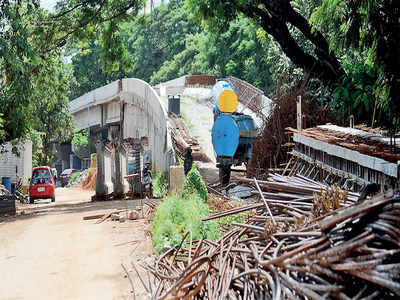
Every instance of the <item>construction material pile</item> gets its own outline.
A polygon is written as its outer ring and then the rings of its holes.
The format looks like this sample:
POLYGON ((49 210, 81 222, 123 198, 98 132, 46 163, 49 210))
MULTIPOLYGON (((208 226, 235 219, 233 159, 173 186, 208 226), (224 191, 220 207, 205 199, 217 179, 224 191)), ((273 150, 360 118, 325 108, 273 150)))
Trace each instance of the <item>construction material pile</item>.
POLYGON ((0 184, 0 195, 10 195, 10 193, 5 186, 0 184))
POLYGON ((253 212, 245 223, 232 223, 233 229, 227 230, 217 242, 207 240, 193 241, 188 232, 177 250, 171 249, 162 254, 154 264, 143 266, 154 279, 147 282, 140 279, 153 299, 227 299, 330 299, 399 299, 400 290, 400 198, 390 195, 381 195, 356 203, 357 195, 337 188, 330 188, 324 185, 299 176, 289 178, 273 174, 264 182, 252 181, 263 199, 261 202, 219 213, 204 219, 204 221, 242 212, 253 212))
POLYGON ((152 220, 155 208, 159 204, 158 200, 154 199, 147 199, 140 202, 135 209, 117 209, 106 213, 102 213, 93 215, 88 215, 83 217, 83 220, 93 220, 98 219, 95 224, 100 224, 107 220, 123 222, 127 220, 135 220, 145 218, 148 220, 152 220))
POLYGON ((90 190, 94 190, 96 189, 97 175, 97 168, 91 168, 93 169, 89 169, 89 170, 86 177, 82 180, 81 185, 83 189, 90 190))
POLYGON ((200 150, 200 145, 197 139, 191 136, 190 132, 188 128, 183 119, 179 116, 173 113, 169 113, 169 119, 171 126, 171 135, 174 148, 176 152, 179 157, 184 158, 185 149, 189 148, 189 147, 193 150, 192 155, 194 161, 211 162, 211 159, 205 153, 200 150))
POLYGON ((288 158, 287 153, 294 144, 290 142, 286 128, 289 127, 296 127, 297 117, 297 99, 298 95, 302 95, 302 113, 304 117, 302 124, 303 128, 310 127, 329 122, 336 124, 341 124, 336 115, 321 102, 313 100, 311 95, 314 93, 307 92, 308 86, 302 86, 299 91, 298 85, 295 85, 291 88, 286 88, 284 84, 280 87, 278 86, 271 98, 272 99, 271 110, 260 130, 260 134, 254 146, 252 158, 247 169, 249 177, 258 176, 266 173, 269 168, 280 168, 282 163, 287 162, 288 158))
POLYGON ((376 131, 370 132, 367 128, 360 126, 363 130, 359 129, 343 127, 328 124, 326 125, 321 125, 313 128, 309 128, 302 130, 298 130, 290 127, 286 129, 292 133, 297 133, 303 136, 352 150, 367 155, 383 159, 389 162, 396 163, 400 158, 400 153, 398 153, 398 144, 395 148, 396 143, 394 139, 390 140, 390 138, 376 133, 376 131))
POLYGON ((72 182, 68 182, 67 187, 77 187, 82 185, 82 183, 87 177, 89 173, 89 169, 84 169, 86 170, 81 171, 74 181, 72 182))

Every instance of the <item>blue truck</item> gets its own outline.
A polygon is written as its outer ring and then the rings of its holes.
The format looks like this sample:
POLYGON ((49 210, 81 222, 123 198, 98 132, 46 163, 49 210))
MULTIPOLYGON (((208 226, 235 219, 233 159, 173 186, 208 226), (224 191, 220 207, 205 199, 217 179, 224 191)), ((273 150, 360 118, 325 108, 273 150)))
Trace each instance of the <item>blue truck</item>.
POLYGON ((212 143, 217 156, 217 166, 219 169, 219 178, 222 185, 228 184, 230 179, 231 165, 240 165, 243 163, 247 164, 251 158, 253 149, 253 145, 258 133, 258 129, 252 117, 249 115, 237 112, 238 101, 238 97, 231 83, 225 79, 219 79, 213 87, 212 94, 215 102, 214 113, 214 122, 212 130, 212 143))

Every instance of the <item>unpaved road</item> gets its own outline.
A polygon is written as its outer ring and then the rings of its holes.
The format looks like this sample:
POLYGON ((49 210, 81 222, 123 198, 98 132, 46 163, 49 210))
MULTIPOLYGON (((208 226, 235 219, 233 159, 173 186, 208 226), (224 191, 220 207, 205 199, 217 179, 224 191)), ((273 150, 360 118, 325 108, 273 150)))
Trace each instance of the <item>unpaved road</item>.
MULTIPOLYGON (((19 214, 23 209, 27 215, 11 218, 0 218, 0 299, 132 299, 130 284, 121 267, 122 261, 131 270, 131 260, 138 261, 148 258, 152 254, 150 237, 146 233, 144 229, 148 226, 144 220, 127 221, 123 223, 107 221, 100 224, 95 224, 96 220, 83 221, 83 216, 98 214, 116 209, 133 208, 138 201, 131 201, 89 202, 92 193, 78 189, 57 188, 56 193, 56 202, 52 203, 48 200, 40 200, 33 204, 26 204, 18 207, 19 214)), ((137 299, 143 299, 145 294, 139 283, 138 278, 134 278, 137 299)))

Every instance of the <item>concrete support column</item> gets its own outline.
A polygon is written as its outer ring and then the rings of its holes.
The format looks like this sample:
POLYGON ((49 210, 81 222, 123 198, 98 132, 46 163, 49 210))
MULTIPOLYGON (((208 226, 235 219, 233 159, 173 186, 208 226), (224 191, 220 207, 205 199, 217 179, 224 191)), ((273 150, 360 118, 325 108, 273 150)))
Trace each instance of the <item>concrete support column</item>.
POLYGON ((115 169, 116 175, 115 173, 114 191, 116 196, 121 196, 125 194, 129 191, 129 185, 128 181, 124 178, 127 174, 127 152, 124 146, 122 145, 118 145, 115 149, 114 164, 115 162, 115 169))
POLYGON ((105 145, 104 141, 99 141, 96 143, 97 163, 97 174, 96 193, 96 197, 105 197, 113 192, 113 186, 111 178, 111 149, 105 145))

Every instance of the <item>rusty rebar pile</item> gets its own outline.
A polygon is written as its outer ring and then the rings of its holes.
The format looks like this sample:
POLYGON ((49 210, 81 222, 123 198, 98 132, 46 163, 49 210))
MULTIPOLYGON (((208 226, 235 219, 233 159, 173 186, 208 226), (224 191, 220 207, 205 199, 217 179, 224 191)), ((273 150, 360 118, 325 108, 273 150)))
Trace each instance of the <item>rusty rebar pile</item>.
POLYGON ((212 219, 239 212, 250 211, 254 212, 245 223, 233 223, 233 229, 226 231, 217 242, 205 240, 193 241, 188 232, 177 249, 171 249, 162 254, 153 265, 143 265, 148 272, 149 280, 140 279, 152 299, 323 299, 397 299, 400 294, 400 198, 382 195, 355 204, 355 194, 337 191, 327 194, 328 187, 301 177, 288 178, 281 176, 273 175, 265 182, 252 181, 259 190, 265 189, 269 192, 262 192, 262 202, 216 214, 205 219, 212 219), (322 196, 327 203, 329 197, 339 197, 337 201, 330 200, 330 212, 318 217, 312 209, 322 196), (338 201, 338 207, 332 205, 338 201))

